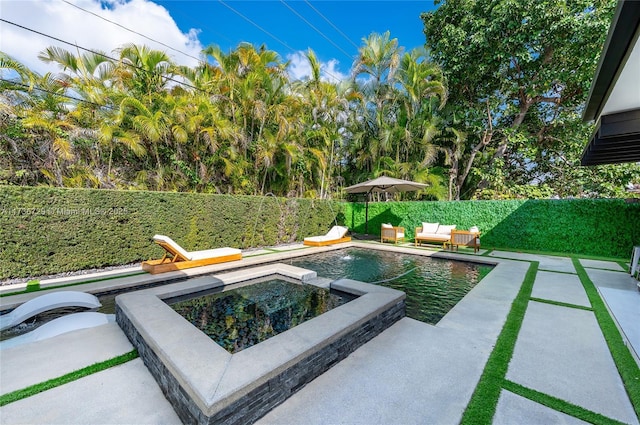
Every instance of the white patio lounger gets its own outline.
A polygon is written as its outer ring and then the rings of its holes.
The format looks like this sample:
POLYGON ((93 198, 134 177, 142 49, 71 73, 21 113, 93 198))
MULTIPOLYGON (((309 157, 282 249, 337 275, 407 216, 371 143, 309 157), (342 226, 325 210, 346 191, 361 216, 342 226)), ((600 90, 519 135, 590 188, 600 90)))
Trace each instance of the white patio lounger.
POLYGON ((57 292, 47 293, 30 300, 19 306, 9 313, 4 315, 0 316, 0 330, 4 330, 13 327, 34 316, 43 312, 58 308, 71 307, 82 307, 90 309, 99 308, 101 304, 97 297, 91 294, 78 291, 59 291, 57 292))

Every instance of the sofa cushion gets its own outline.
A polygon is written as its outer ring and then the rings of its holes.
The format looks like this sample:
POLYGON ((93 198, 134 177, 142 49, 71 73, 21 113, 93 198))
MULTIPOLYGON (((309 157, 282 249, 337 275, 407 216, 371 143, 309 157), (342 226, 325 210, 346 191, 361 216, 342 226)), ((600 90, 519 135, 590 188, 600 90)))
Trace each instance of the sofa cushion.
POLYGON ((436 232, 437 234, 450 235, 452 230, 456 228, 456 225, 440 225, 437 230, 436 232))
POLYGON ((439 223, 434 223, 422 222, 422 231, 419 233, 436 233, 437 229, 438 229, 439 223))
POLYGON ((392 229, 394 227, 390 224, 383 223, 382 226, 382 228, 388 229, 392 229))
POLYGON ((427 233, 419 233, 415 236, 417 239, 424 240, 440 241, 444 242, 449 240, 450 238, 450 234, 427 233))

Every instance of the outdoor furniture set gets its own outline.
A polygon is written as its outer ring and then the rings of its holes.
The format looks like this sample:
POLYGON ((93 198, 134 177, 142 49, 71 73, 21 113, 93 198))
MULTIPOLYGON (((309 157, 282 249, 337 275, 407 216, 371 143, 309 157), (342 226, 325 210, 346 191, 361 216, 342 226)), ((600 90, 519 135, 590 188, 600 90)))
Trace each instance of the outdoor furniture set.
MULTIPOLYGON (((187 251, 170 238, 164 235, 154 235, 153 241, 165 250, 165 254, 160 260, 150 260, 142 262, 142 269, 152 274, 162 273, 242 259, 242 252, 238 249, 227 247, 191 252, 187 251)), ((443 243, 443 249, 456 247, 462 245, 474 248, 474 253, 480 249, 480 233, 477 228, 472 228, 468 231, 456 230, 456 225, 441 225, 437 223, 429 223, 423 222, 421 227, 416 228, 415 241, 416 246, 428 242, 443 243)), ((343 226, 334 226, 324 235, 304 238, 303 244, 309 246, 325 246, 350 241, 351 237, 347 236, 348 228, 343 226)), ((396 244, 405 240, 405 228, 388 224, 382 224, 381 233, 381 242, 392 241, 396 244)))
MULTIPOLYGON (((421 227, 415 228, 415 246, 420 246, 424 243, 442 243, 444 249, 453 248, 457 250, 459 246, 465 246, 474 248, 474 252, 478 252, 480 247, 480 233, 477 227, 473 227, 468 230, 456 230, 456 225, 442 225, 438 223, 431 223, 423 222, 421 227)), ((382 224, 381 231, 381 242, 392 241, 396 244, 404 241, 405 235, 405 231, 404 227, 394 226, 390 224, 382 224)))

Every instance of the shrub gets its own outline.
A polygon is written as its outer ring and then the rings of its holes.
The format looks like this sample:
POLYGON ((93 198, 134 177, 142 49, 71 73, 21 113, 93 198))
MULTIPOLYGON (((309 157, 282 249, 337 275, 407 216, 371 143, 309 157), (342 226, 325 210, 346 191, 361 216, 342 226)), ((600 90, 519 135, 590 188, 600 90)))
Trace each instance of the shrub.
MULTIPOLYGON (((623 258, 627 258, 633 246, 640 244, 640 203, 629 203, 621 199, 578 199, 574 200, 523 200, 432 202, 393 202, 369 203, 369 233, 379 234, 381 224, 386 222, 405 227, 409 238, 413 238, 416 227, 421 226, 421 222, 438 222, 442 224, 456 224, 460 230, 476 225, 481 229, 483 246, 515 250, 530 250, 623 258)), ((345 204, 346 225, 358 232, 364 233, 365 203, 345 204)))
POLYGON ((224 246, 245 248, 294 242, 306 236, 325 233, 338 217, 343 217, 340 204, 328 201, 266 197, 132 191, 123 191, 0 186, 0 254, 4 260, 0 264, 0 279, 43 275, 90 268, 133 263, 162 256, 163 251, 150 241, 154 234, 166 234, 188 250, 198 250, 224 246))

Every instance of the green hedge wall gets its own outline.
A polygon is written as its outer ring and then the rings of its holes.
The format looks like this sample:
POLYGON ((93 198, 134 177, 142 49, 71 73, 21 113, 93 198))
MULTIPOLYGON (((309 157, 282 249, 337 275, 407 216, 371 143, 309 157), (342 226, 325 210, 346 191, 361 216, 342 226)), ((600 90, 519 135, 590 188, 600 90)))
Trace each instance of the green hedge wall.
POLYGON ((31 277, 90 268, 132 263, 162 256, 163 250, 151 242, 151 237, 156 233, 168 235, 189 251, 225 246, 241 248, 267 246, 299 240, 306 236, 324 234, 337 218, 342 225, 343 216, 340 203, 303 199, 158 192, 16 187, 0 186, 0 280, 15 277, 31 277))
MULTIPOLYGON (((425 202, 393 202, 369 203, 369 233, 379 235, 381 224, 389 222, 395 225, 405 227, 409 238, 413 238, 416 227, 421 226, 421 222, 438 222, 442 224, 456 224, 459 229, 467 229, 475 224, 482 232, 482 244, 487 247, 541 251, 623 258, 628 258, 633 246, 640 245, 640 203, 627 202, 621 199, 581 199, 577 200, 527 200, 493 201, 425 202)), ((364 233, 365 203, 345 204, 345 224, 357 232, 364 233)))
MULTIPOLYGON (((349 227, 353 232, 364 233, 365 204, 282 198, 199 194, 0 186, 0 280, 15 277, 31 277, 90 268, 133 263, 162 256, 162 250, 149 240, 156 233, 169 235, 189 251, 224 246, 243 248, 268 246, 302 240, 305 236, 323 234, 336 221, 349 227)), ((463 201, 459 202, 389 202, 369 204, 369 234, 379 234, 383 221, 404 226, 410 239, 422 221, 456 224, 462 230, 474 225, 481 229, 483 247, 530 250, 624 258, 629 257, 632 245, 640 245, 640 204, 614 200, 463 201)))

